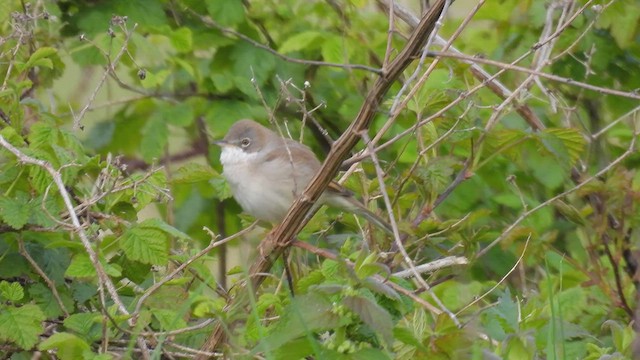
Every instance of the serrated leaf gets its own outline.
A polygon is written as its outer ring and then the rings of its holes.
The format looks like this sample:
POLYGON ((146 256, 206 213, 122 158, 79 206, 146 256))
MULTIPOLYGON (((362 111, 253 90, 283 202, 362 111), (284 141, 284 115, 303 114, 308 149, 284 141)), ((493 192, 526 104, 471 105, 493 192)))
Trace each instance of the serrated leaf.
POLYGON ((564 148, 568 153, 570 163, 573 164, 580 158, 584 151, 586 142, 584 138, 578 129, 570 128, 548 128, 542 131, 544 133, 552 135, 559 140, 563 144, 564 148))
POLYGON ((4 307, 0 313, 0 340, 13 342, 23 349, 27 350, 30 349, 37 343, 39 334, 43 331, 42 322, 46 318, 38 306, 29 304, 19 307, 14 307, 10 306, 4 307))
POLYGON ((427 352, 427 349, 415 336, 409 329, 401 327, 397 327, 393 329, 393 335, 395 339, 400 341, 407 345, 411 345, 420 349, 427 352))
POLYGON ((12 282, 10 283, 4 280, 0 281, 0 296, 7 300, 11 302, 17 302, 21 300, 24 296, 24 291, 21 285, 17 282, 12 282))
POLYGON ((83 355, 85 351, 90 350, 89 344, 81 338, 73 334, 64 332, 56 333, 41 343, 38 348, 41 350, 50 350, 57 349, 56 356, 62 360, 73 360, 86 358, 83 355))
POLYGON ((57 143, 59 133, 58 129, 48 122, 41 121, 37 122, 31 126, 28 138, 30 143, 30 148, 42 149, 43 147, 57 143))
POLYGON ((5 223, 17 230, 22 228, 27 222, 31 214, 31 207, 28 205, 29 201, 28 195, 22 192, 18 192, 12 197, 0 196, 0 216, 5 223))
POLYGON ((143 228, 157 229, 169 235, 179 239, 185 240, 189 240, 190 236, 172 226, 168 224, 162 220, 157 218, 150 218, 138 224, 138 227, 143 228))
POLYGON ((76 313, 78 314, 73 314, 66 318, 63 323, 65 328, 74 332, 89 341, 93 342, 101 338, 101 324, 102 318, 100 314, 94 313, 76 313))
POLYGON ((209 180, 209 182, 213 187, 215 192, 214 196, 220 200, 224 200, 232 197, 231 189, 229 185, 224 178, 220 175, 216 175, 209 180))
POLYGON ((73 257, 70 264, 65 273, 65 276, 72 277, 79 277, 84 278, 91 277, 95 277, 97 273, 87 254, 78 254, 73 257))
POLYGON ((219 175, 214 169, 207 165, 200 164, 192 162, 181 167, 176 171, 174 173, 170 181, 174 184, 186 184, 199 182, 203 181, 207 181, 215 177, 219 177, 219 175))
POLYGON ((279 49, 279 53, 285 54, 298 51, 309 48, 316 48, 322 43, 317 41, 318 39, 322 39, 323 33, 316 31, 305 31, 294 35, 285 40, 279 49))
POLYGON ((383 340, 390 346, 393 342, 393 324, 391 316, 386 310, 368 297, 360 296, 348 296, 343 301, 344 305, 359 316, 361 320, 379 334, 381 335, 383 340))
MULTIPOLYGON (((29 288, 29 293, 31 297, 48 318, 54 318, 63 315, 63 311, 49 288, 43 284, 38 283, 29 288)), ((73 310, 73 302, 66 288, 58 288, 58 295, 67 310, 73 310)))
POLYGON ((165 234, 161 231, 153 228, 134 227, 127 230, 118 240, 121 248, 129 259, 147 264, 160 265, 165 265, 168 261, 168 242, 165 234))

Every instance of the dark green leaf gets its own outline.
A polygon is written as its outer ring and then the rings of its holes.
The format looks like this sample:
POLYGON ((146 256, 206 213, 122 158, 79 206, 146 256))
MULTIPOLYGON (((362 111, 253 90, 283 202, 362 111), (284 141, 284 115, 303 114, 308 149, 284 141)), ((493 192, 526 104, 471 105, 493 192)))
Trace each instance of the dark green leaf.
POLYGON ((359 316, 361 320, 379 334, 381 335, 383 340, 390 346, 393 344, 393 337, 392 333, 393 329, 393 324, 391 316, 386 310, 368 297, 360 296, 347 296, 343 301, 344 305, 359 316))

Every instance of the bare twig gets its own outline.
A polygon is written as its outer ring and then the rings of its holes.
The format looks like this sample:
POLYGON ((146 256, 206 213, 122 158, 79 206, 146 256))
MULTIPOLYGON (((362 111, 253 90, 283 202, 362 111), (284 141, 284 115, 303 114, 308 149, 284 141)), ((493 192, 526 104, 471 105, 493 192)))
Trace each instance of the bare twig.
MULTIPOLYGON (((415 271, 421 274, 426 273, 432 272, 448 267, 468 264, 468 259, 464 257, 456 256, 450 256, 441 259, 435 260, 431 262, 424 264, 418 265, 414 267, 415 271)), ((416 275, 412 269, 404 270, 391 274, 394 276, 402 278, 406 278, 411 277, 416 275)))
POLYGON ((30 255, 26 249, 24 242, 21 237, 18 237, 19 252, 29 263, 36 272, 45 282, 51 291, 55 300, 62 311, 67 318, 70 315, 60 296, 54 283, 40 267, 34 259, 30 255))
POLYGON ((110 73, 114 72, 115 68, 123 54, 127 51, 127 47, 130 39, 132 35, 137 27, 137 24, 134 24, 131 29, 132 30, 127 30, 125 25, 121 26, 125 32, 125 37, 124 42, 122 46, 112 61, 109 61, 105 70, 103 73, 101 78, 91 94, 90 95, 85 105, 81 110, 78 115, 74 115, 73 129, 77 130, 81 129, 81 122, 86 112, 90 109, 91 105, 95 99, 99 90, 101 89, 110 73))
POLYGON ((218 30, 225 34, 234 36, 260 49, 264 50, 277 57, 288 62, 316 66, 334 67, 344 69, 363 70, 377 74, 381 74, 382 70, 365 65, 355 64, 343 64, 319 61, 300 59, 289 57, 279 53, 275 50, 252 39, 247 36, 232 29, 224 27, 219 24, 209 17, 199 14, 191 9, 187 9, 190 13, 200 19, 205 25, 218 30))
POLYGON ((503 69, 517 71, 537 76, 568 85, 579 87, 602 94, 610 95, 633 99, 640 100, 640 94, 634 91, 623 91, 597 86, 567 78, 534 70, 528 68, 501 62, 493 60, 447 52, 434 51, 431 53, 435 56, 447 57, 489 65, 495 66, 503 69))

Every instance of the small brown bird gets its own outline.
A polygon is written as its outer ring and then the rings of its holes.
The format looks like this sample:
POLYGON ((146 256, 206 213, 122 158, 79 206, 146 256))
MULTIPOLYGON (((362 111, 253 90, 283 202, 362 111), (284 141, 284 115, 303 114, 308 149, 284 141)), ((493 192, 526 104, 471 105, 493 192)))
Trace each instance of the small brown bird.
MULTIPOLYGON (((302 193, 321 166, 320 162, 308 147, 293 140, 284 138, 267 128, 251 120, 240 120, 233 125, 222 140, 213 142, 222 147, 220 159, 223 166, 223 176, 227 179, 234 197, 245 212, 260 220, 276 224, 283 220, 294 200, 302 193)), ((325 204, 363 216, 375 225, 388 232, 393 233, 388 223, 367 209, 364 205, 354 198, 353 194, 336 182, 332 182, 319 199, 318 205, 325 204)))

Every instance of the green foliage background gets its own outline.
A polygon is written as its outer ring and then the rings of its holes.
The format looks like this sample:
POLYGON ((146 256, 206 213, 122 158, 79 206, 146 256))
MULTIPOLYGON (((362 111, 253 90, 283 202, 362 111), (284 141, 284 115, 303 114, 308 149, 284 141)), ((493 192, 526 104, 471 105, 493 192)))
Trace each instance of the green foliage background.
MULTIPOLYGON (((529 52, 517 65, 535 67, 545 26, 576 13, 569 25, 556 28, 549 62, 537 70, 570 81, 552 81, 542 77, 508 105, 487 87, 469 91, 480 84, 467 63, 444 56, 423 84, 409 83, 413 96, 402 90, 419 61, 393 86, 371 129, 373 138, 391 117, 396 117, 379 144, 394 140, 377 153, 385 172, 385 184, 399 228, 411 236, 406 246, 416 265, 453 255, 468 258, 469 265, 448 267, 423 276, 433 289, 427 292, 415 281, 391 276, 383 255, 393 240, 369 228, 359 219, 332 209, 321 209, 298 238, 339 255, 336 261, 297 248, 291 252, 295 297, 291 297, 279 262, 261 289, 243 289, 248 262, 260 255, 253 250, 268 230, 260 229, 205 254, 169 280, 166 276, 213 240, 204 227, 223 238, 246 228, 252 220, 240 212, 220 174, 219 149, 209 145, 209 138, 220 138, 235 121, 248 117, 276 127, 311 146, 321 158, 354 118, 385 59, 388 42, 392 58, 401 48, 411 29, 398 18, 389 37, 389 13, 374 1, 163 0, 153 1, 0 1, 0 136, 24 156, 46 161, 59 173, 81 224, 75 225, 61 193, 47 169, 14 156, 4 144, 0 150, 0 345, 4 358, 28 359, 38 350, 44 358, 85 359, 139 358, 143 341, 151 357, 193 358, 217 322, 229 333, 223 351, 231 358, 299 359, 308 356, 320 359, 447 359, 451 358, 566 359, 632 358, 638 298, 638 263, 640 178, 637 151, 640 73, 640 4, 634 0, 576 1, 563 11, 559 1, 488 1, 472 14, 473 1, 456 1, 439 32, 450 38, 469 13, 473 16, 453 45, 466 54, 508 63, 529 52), (119 308, 80 238, 84 232, 125 309, 119 308), (547 127, 535 132, 515 109, 527 105, 547 127), (618 92, 588 90, 583 83, 618 92), (427 218, 415 222, 423 210, 432 210, 427 218), (247 300, 229 308, 229 298, 247 300), (459 327, 435 299, 456 316, 459 327), (397 291, 398 286, 416 294, 412 297, 397 291), (397 99, 405 103, 390 116, 397 99), (461 171, 467 178, 460 183, 454 180, 461 171), (439 114, 417 128, 416 123, 439 114)), ((387 215, 373 164, 365 159, 346 180, 346 185, 362 196, 372 210, 387 215)), ((529 75, 509 68, 497 79, 514 91, 529 75)), ((419 69, 420 76, 434 59, 429 56, 419 69)), ((492 74, 505 66, 484 66, 492 74)), ((410 4, 416 15, 420 5, 410 4)))

